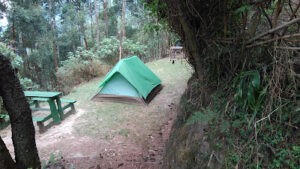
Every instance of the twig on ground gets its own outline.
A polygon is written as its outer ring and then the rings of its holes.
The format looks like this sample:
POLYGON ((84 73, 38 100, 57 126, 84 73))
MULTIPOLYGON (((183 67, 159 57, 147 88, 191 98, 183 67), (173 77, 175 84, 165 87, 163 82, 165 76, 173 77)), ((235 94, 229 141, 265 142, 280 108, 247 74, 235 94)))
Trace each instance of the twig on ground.
POLYGON ((210 167, 211 163, 211 161, 213 157, 214 156, 219 163, 223 163, 222 162, 215 154, 215 151, 211 151, 213 152, 211 153, 209 161, 207 167, 210 167))

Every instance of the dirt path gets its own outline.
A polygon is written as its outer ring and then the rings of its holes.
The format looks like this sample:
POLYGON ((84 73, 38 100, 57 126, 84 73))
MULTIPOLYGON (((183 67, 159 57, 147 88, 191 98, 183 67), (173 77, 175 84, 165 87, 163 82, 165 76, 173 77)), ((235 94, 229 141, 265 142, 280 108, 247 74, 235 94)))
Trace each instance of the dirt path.
MULTIPOLYGON (((79 86, 67 97, 74 98, 79 102, 76 105, 77 112, 64 119, 59 125, 55 125, 50 128, 43 134, 36 133, 36 140, 41 160, 45 163, 52 163, 51 168, 61 168, 61 166, 68 168, 84 169, 95 168, 112 169, 116 168, 131 169, 137 168, 148 169, 156 169, 161 167, 165 144, 169 136, 172 125, 175 118, 175 105, 178 105, 180 98, 186 87, 186 82, 190 75, 188 70, 184 73, 175 71, 172 69, 185 68, 179 61, 177 65, 173 65, 165 59, 149 65, 156 74, 162 79, 164 87, 162 91, 156 96, 148 106, 141 106, 113 103, 109 103, 93 102, 89 100, 90 96, 85 93, 91 93, 101 79, 96 79, 88 83, 79 86)), ((1 136, 12 154, 13 150, 11 139, 10 127, 0 131, 1 136)))

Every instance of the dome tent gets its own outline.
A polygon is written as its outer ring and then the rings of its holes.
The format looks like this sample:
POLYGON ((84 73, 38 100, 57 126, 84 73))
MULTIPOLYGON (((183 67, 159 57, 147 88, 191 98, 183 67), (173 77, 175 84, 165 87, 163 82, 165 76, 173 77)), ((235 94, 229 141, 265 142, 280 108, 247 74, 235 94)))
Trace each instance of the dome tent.
POLYGON ((102 101, 120 102, 131 103, 149 103, 154 97, 162 88, 161 84, 161 80, 147 67, 137 56, 131 56, 133 57, 126 58, 119 61, 112 70, 108 73, 104 79, 96 89, 102 88, 93 98, 93 100, 102 101))

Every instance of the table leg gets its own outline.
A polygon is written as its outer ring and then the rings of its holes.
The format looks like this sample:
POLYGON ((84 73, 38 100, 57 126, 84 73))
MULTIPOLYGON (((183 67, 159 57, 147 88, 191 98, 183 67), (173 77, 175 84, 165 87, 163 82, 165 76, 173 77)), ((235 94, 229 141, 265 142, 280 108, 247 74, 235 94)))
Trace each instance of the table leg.
POLYGON ((54 99, 50 99, 48 102, 49 104, 52 117, 55 124, 59 124, 60 122, 60 118, 58 114, 58 109, 57 109, 55 104, 54 99))
POLYGON ((56 101, 59 115, 60 115, 60 119, 63 119, 64 117, 63 110, 61 105, 61 101, 59 97, 55 99, 57 100, 56 101))
POLYGON ((40 108, 39 102, 36 100, 34 101, 35 107, 36 108, 40 108))

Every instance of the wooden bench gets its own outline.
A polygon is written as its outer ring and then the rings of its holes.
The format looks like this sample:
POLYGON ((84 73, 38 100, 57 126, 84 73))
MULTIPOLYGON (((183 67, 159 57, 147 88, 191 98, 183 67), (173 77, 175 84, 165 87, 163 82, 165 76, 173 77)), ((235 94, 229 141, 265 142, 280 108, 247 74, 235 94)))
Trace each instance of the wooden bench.
MULTIPOLYGON (((51 118, 52 118, 51 114, 48 115, 48 116, 40 118, 38 117, 33 117, 32 120, 36 122, 37 122, 37 124, 39 128, 39 132, 42 133, 47 129, 45 128, 49 128, 45 126, 44 126, 43 122, 44 122, 50 119, 51 118)), ((0 115, 0 118, 7 119, 9 119, 9 115, 0 115)), ((51 123, 46 126, 50 126, 53 124, 51 123)))
MULTIPOLYGON (((63 119, 67 114, 71 113, 76 112, 75 108, 74 103, 76 103, 76 100, 66 99, 60 99, 61 103, 67 103, 66 105, 62 107, 62 109, 63 113, 66 109, 70 108, 70 110, 68 112, 60 114, 60 118, 63 119)), ((43 98, 35 97, 33 98, 32 99, 33 102, 32 105, 35 105, 35 108, 32 108, 33 111, 48 111, 51 109, 45 108, 40 108, 39 102, 48 102, 51 100, 47 98, 43 98)))
POLYGON ((40 108, 39 102, 42 102, 40 101, 45 102, 49 102, 50 99, 46 98, 39 98, 36 97, 31 99, 33 101, 29 104, 32 106, 33 105, 35 106, 31 108, 33 112, 36 111, 50 111, 50 109, 48 108, 40 108))
MULTIPOLYGON (((68 115, 77 111, 75 109, 74 103, 76 103, 76 100, 64 99, 60 99, 61 103, 67 103, 66 105, 62 107, 63 113, 66 109, 70 108, 71 109, 67 112, 62 114, 60 114, 60 118, 62 119, 66 117, 68 115)), ((52 118, 52 114, 49 114, 48 116, 41 118, 33 117, 33 121, 36 121, 39 128, 40 133, 42 133, 53 124, 51 123, 46 126, 45 127, 44 122, 52 118)), ((44 108, 40 108, 39 103, 40 102, 47 102, 50 100, 47 98, 32 98, 32 100, 35 106, 37 106, 36 108, 32 108, 32 110, 39 111, 50 111, 50 109, 44 108)))
POLYGON ((76 112, 75 108, 74 103, 76 103, 76 100, 64 99, 60 99, 62 103, 67 103, 66 105, 62 107, 63 111, 64 112, 64 111, 69 108, 71 109, 65 113, 64 113, 63 114, 63 117, 60 118, 63 118, 69 114, 71 113, 75 113, 76 112))

